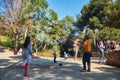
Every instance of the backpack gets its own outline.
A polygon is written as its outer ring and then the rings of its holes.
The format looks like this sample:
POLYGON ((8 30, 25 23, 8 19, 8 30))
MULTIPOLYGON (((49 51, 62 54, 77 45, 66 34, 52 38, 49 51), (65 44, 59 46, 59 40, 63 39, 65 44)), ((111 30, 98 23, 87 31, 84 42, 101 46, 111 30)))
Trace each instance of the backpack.
POLYGON ((25 59, 27 58, 29 54, 29 50, 25 48, 23 48, 22 51, 22 58, 25 59))

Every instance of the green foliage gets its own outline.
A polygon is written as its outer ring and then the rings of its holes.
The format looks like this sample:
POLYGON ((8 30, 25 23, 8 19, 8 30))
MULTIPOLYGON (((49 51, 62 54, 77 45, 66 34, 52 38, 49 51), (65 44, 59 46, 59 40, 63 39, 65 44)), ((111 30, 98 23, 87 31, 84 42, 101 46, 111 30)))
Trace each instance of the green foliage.
POLYGON ((14 44, 13 46, 14 42, 14 39, 10 37, 4 36, 0 36, 0 46, 6 47, 9 48, 14 48, 14 44))
POLYGON ((60 48, 61 47, 57 44, 54 44, 52 49, 54 50, 52 51, 56 51, 59 52, 60 48))
POLYGON ((105 9, 106 7, 110 7, 109 6, 112 1, 110 0, 101 0, 103 1, 99 0, 91 0, 90 3, 86 4, 83 8, 81 12, 82 16, 78 16, 77 20, 78 18, 76 25, 77 23, 78 27, 82 28, 83 30, 86 26, 93 29, 98 28, 103 28, 106 26, 103 26, 106 21, 105 19, 107 15, 105 13, 106 10, 105 9))
POLYGON ((24 25, 27 18, 28 19, 33 18, 35 12, 37 12, 41 11, 45 9, 47 9, 48 5, 48 3, 44 0, 33 0, 35 1, 31 0, 23 0, 24 9, 23 10, 21 13, 19 21, 19 23, 23 24, 24 21, 24 25))
POLYGON ((107 10, 106 13, 108 15, 106 19, 107 20, 106 25, 112 28, 115 28, 120 29, 120 0, 114 0, 116 1, 112 3, 109 8, 105 9, 107 10))
MULTIPOLYGON (((40 52, 39 52, 36 54, 40 57, 49 57, 53 58, 53 49, 47 49, 45 50, 44 50, 40 52)), ((57 51, 57 55, 59 58, 60 54, 59 51, 57 51)))
POLYGON ((49 11, 51 15, 53 20, 58 20, 58 17, 56 12, 51 9, 49 11))
POLYGON ((58 40, 59 39, 61 34, 63 31, 63 30, 60 26, 56 26, 52 28, 49 32, 49 34, 53 39, 58 40))
MULTIPOLYGON (((52 10, 43 10, 45 11, 40 11, 35 14, 34 17, 34 26, 30 29, 29 34, 33 37, 31 37, 33 41, 33 42, 35 45, 35 47, 34 48, 38 51, 48 48, 50 47, 48 46, 53 46, 51 42, 52 42, 53 38, 50 33, 51 29, 53 30, 54 24, 53 26, 54 23, 50 21, 53 21, 55 12, 52 10)), ((53 37, 57 37, 58 40, 58 35, 57 34, 53 37)), ((56 14, 55 16, 57 16, 56 14)))
POLYGON ((120 34, 120 30, 118 29, 106 27, 105 29, 104 27, 104 29, 100 31, 98 35, 100 41, 101 39, 104 40, 112 40, 110 41, 115 40, 116 40, 120 41, 119 38, 120 34))
POLYGON ((90 26, 98 27, 102 27, 102 25, 97 17, 93 16, 92 18, 89 18, 90 26))
POLYGON ((73 29, 73 25, 75 22, 73 18, 69 16, 66 16, 63 20, 59 21, 58 24, 63 30, 62 31, 62 35, 67 36, 70 34, 73 29))

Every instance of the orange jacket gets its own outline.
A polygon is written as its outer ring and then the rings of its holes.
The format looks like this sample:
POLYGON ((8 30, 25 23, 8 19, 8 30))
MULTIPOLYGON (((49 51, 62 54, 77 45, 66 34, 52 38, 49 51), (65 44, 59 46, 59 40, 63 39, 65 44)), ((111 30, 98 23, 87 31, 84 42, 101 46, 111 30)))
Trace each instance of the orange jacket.
POLYGON ((83 51, 86 52, 91 52, 91 41, 90 40, 86 40, 85 42, 84 40, 83 47, 83 51))

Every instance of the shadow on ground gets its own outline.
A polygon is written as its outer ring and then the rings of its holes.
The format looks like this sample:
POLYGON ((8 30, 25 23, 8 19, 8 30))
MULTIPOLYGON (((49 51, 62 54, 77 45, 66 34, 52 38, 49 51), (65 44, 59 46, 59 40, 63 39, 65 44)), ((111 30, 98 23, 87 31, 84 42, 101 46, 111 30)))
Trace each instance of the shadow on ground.
MULTIPOLYGON (((111 67, 112 68, 104 67, 97 67, 95 68, 101 71, 101 72, 94 71, 90 72, 85 72, 87 73, 81 72, 79 71, 82 69, 82 65, 77 63, 72 62, 68 62, 62 61, 61 60, 56 63, 53 63, 53 60, 37 58, 34 58, 32 63, 31 66, 30 76, 29 78, 25 78, 23 77, 24 69, 23 70, 20 66, 21 61, 18 62, 13 64, 14 65, 8 66, 10 67, 2 68, 0 71, 0 80, 119 80, 120 78, 119 73, 120 75, 120 70, 119 68, 111 67), (61 66, 59 66, 60 63, 64 64, 61 66)), ((17 57, 10 57, 13 58, 17 59, 17 57)), ((8 61, 9 63, 9 60, 5 60, 5 62, 8 61)), ((4 63, 5 65, 4 61, 2 64, 4 63)), ((97 63, 96 65, 98 65, 97 63)))
POLYGON ((0 48, 0 52, 5 52, 5 48, 0 48))

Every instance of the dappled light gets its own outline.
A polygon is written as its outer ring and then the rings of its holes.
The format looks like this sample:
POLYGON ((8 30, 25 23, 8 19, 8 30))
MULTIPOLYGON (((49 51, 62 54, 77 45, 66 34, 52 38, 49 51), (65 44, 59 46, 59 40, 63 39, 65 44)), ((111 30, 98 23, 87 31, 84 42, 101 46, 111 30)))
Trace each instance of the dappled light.
POLYGON ((75 1, 73 0, 0 0, 0 80, 120 80, 120 22, 120 0, 79 0, 75 1))
MULTIPOLYGON (((54 63, 53 59, 51 58, 44 58, 34 57, 34 58, 30 67, 31 68, 30 73, 30 77, 28 78, 23 77, 23 75, 24 69, 19 65, 22 63, 20 55, 9 54, 7 51, 6 56, 6 57, 4 56, 2 59, 0 56, 0 63, 1 61, 0 68, 0 80, 10 80, 8 79, 15 80, 24 80, 28 79, 37 80, 68 80, 66 79, 71 80, 101 80, 105 78, 107 80, 119 80, 120 77, 118 76, 120 73, 120 69, 116 67, 109 66, 104 64, 99 64, 98 62, 98 58, 92 57, 92 59, 91 66, 92 64, 91 72, 87 72, 85 73, 80 71, 82 68, 82 63, 81 58, 78 58, 78 60, 76 63, 73 58, 64 59, 62 58, 57 59, 57 63, 54 63), (8 55, 8 59, 3 59, 3 58, 7 58, 8 55), (62 66, 59 65, 61 62, 62 66)), ((0 51, 1 54, 5 54, 3 53, 1 53, 0 51)))

